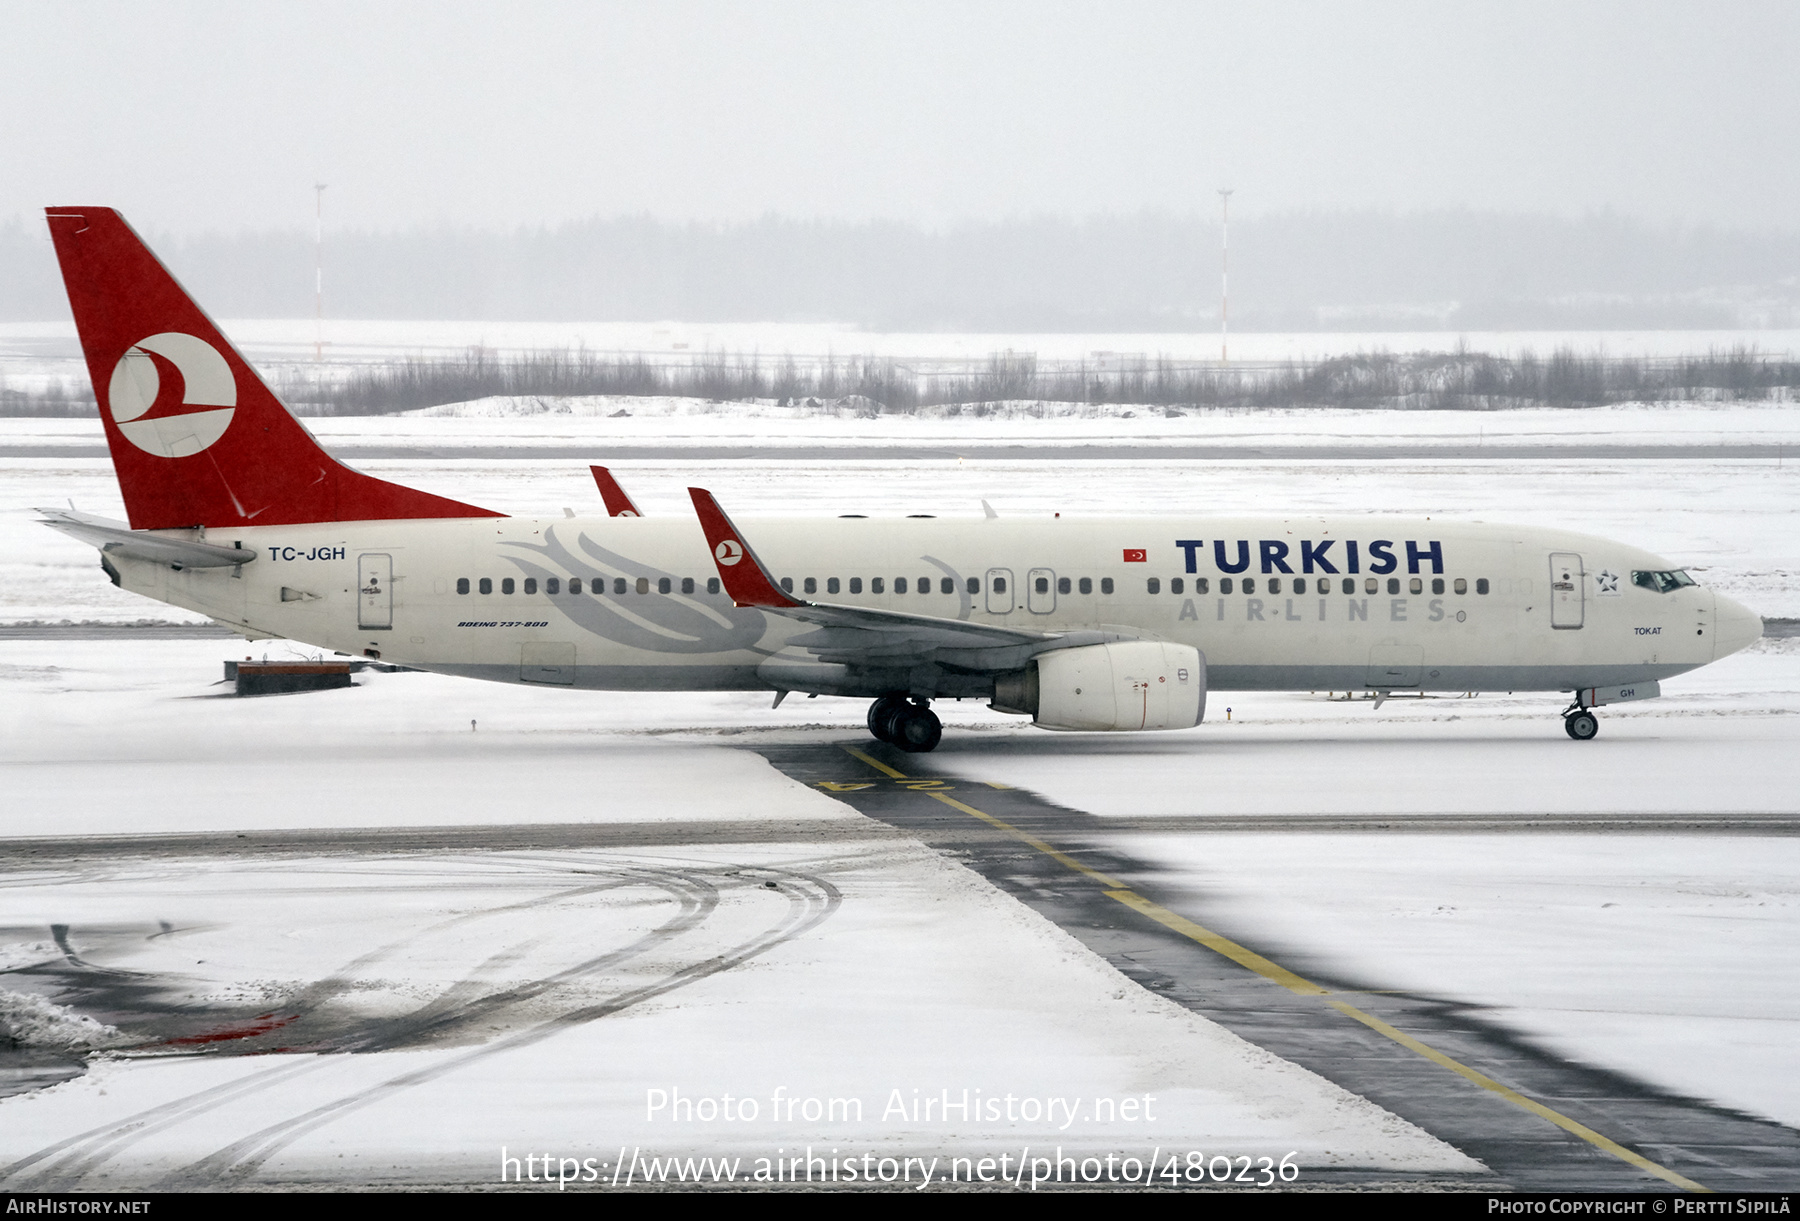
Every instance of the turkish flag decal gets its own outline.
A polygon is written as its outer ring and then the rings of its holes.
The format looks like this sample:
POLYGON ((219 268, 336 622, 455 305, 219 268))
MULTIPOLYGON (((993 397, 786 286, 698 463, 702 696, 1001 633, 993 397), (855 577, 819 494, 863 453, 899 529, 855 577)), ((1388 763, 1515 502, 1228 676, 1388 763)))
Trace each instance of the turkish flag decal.
POLYGON ((1140 563, 1147 562, 1147 553, 1145 549, 1138 549, 1128 548, 1123 550, 1123 562, 1132 563, 1140 563))

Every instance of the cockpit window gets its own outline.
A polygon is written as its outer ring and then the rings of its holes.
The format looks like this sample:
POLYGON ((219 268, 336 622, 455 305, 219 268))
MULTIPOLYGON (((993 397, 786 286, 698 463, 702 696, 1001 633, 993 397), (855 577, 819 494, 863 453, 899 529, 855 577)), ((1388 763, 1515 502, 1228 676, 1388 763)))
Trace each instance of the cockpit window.
POLYGON ((1685 571, 1632 571, 1632 584, 1660 593, 1666 593, 1682 587, 1696 584, 1685 571))

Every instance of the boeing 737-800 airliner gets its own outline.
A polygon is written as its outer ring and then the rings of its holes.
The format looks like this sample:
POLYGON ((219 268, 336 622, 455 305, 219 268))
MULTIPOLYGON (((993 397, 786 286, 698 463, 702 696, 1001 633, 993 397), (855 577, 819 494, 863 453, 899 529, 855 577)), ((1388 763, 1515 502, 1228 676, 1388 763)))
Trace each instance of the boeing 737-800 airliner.
POLYGON ((735 524, 708 492, 691 488, 695 517, 643 517, 602 467, 594 470, 612 515, 594 518, 516 518, 376 479, 337 463, 318 444, 112 209, 70 206, 47 214, 130 522, 45 510, 48 524, 98 546, 104 571, 121 587, 204 614, 253 638, 280 637, 447 674, 552 687, 624 690, 766 690, 871 699, 870 732, 907 750, 931 750, 942 733, 932 699, 975 697, 1055 730, 1185 729, 1202 721, 1208 689, 1570 692, 1564 728, 1579 741, 1597 733, 1592 707, 1658 695, 1658 682, 1743 648, 1761 634, 1759 617, 1644 550, 1579 534, 1511 526, 1361 517, 754 518, 735 524))

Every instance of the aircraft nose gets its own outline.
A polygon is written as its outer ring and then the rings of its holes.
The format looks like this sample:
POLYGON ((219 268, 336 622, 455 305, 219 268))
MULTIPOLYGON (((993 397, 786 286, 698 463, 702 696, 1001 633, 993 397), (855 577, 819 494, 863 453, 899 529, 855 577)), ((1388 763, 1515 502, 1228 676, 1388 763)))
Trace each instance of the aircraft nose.
POLYGON ((1762 618, 1749 608, 1722 595, 1715 595, 1716 601, 1714 637, 1716 659, 1741 650, 1761 638, 1763 631, 1762 618))

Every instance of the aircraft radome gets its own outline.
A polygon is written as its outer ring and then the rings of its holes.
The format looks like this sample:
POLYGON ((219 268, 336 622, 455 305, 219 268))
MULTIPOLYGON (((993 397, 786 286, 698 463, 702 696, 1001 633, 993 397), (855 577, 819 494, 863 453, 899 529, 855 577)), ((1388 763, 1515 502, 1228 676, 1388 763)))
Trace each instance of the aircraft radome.
POLYGON ((1597 733, 1593 707, 1659 695, 1659 681, 1706 664, 1758 639, 1762 622, 1751 610, 1694 582, 1675 564, 1632 546, 1563 531, 1421 519, 1219 516, 731 519, 707 491, 691 489, 696 517, 643 517, 603 467, 594 470, 611 516, 516 518, 373 478, 336 462, 311 437, 114 210, 71 206, 47 214, 130 522, 47 509, 47 523, 99 547, 104 571, 122 588, 204 614, 252 638, 279 637, 447 674, 549 687, 622 690, 767 690, 870 699, 870 732, 909 751, 932 750, 942 733, 931 700, 975 697, 1051 730, 1154 730, 1198 725, 1209 689, 1569 692, 1564 727, 1578 741, 1597 733))

